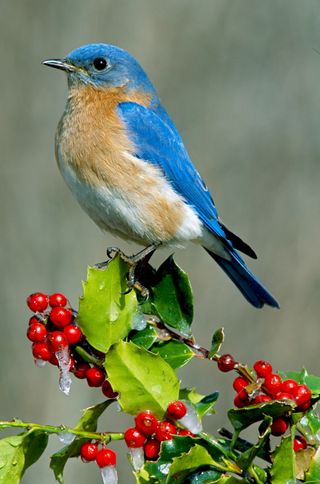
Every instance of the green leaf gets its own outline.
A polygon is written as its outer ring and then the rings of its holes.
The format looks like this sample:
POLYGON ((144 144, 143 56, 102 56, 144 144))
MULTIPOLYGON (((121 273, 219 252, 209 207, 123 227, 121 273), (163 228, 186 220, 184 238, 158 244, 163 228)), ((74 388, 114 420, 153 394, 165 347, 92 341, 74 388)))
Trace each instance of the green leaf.
POLYGON ((112 388, 119 393, 119 400, 120 405, 125 412, 135 415, 140 411, 148 409, 154 412, 160 419, 164 414, 170 402, 177 399, 179 394, 179 382, 172 368, 159 356, 139 347, 131 342, 124 342, 122 341, 111 348, 106 358, 105 366, 112 388))
POLYGON ((19 484, 26 469, 39 459, 46 447, 48 442, 48 435, 43 432, 32 430, 15 436, 11 436, 0 440, 0 480, 1 484, 19 484))
POLYGON ((201 466, 194 472, 190 473, 185 477, 183 482, 186 484, 209 484, 207 483, 213 484, 221 482, 221 476, 222 476, 221 472, 217 471, 210 466, 201 466))
POLYGON ((198 393, 194 388, 189 389, 185 388, 180 390, 179 397, 180 400, 189 400, 194 406, 201 421, 203 416, 209 413, 214 413, 214 406, 219 396, 219 392, 214 392, 208 395, 203 395, 198 393))
MULTIPOLYGON (((76 438, 71 444, 66 446, 51 456, 50 467, 53 471, 56 479, 60 484, 63 484, 63 473, 65 465, 68 459, 72 457, 76 457, 79 455, 82 444, 88 440, 84 438, 76 438)), ((115 401, 110 399, 97 405, 85 409, 79 421, 74 428, 77 430, 83 430, 89 432, 95 432, 97 428, 97 423, 99 418, 106 408, 115 401)))
POLYGON ((189 362, 194 356, 194 352, 185 344, 183 342, 171 340, 172 341, 165 341, 156 343, 152 346, 151 351, 156 354, 158 354, 174 369, 179 368, 183 366, 189 362))
POLYGON ((293 449, 294 425, 291 429, 291 434, 287 436, 282 438, 280 445, 277 447, 273 455, 273 464, 270 470, 272 484, 295 484, 296 482, 295 454, 293 449))
POLYGON ((309 469, 305 476, 305 482, 309 484, 313 483, 315 484, 320 482, 320 448, 318 448, 311 461, 309 469))
POLYGON ((264 432, 260 436, 257 444, 252 446, 246 451, 241 454, 236 461, 240 468, 245 471, 249 469, 255 458, 268 442, 271 430, 272 418, 268 416, 265 419, 263 423, 266 427, 264 432))
POLYGON ((111 345, 126 337, 141 316, 138 310, 138 306, 136 296, 134 290, 127 294, 121 294, 127 290, 126 275, 128 271, 128 267, 120 257, 116 257, 109 264, 106 269, 99 269, 95 267, 89 267, 88 272, 87 281, 83 283, 83 297, 80 298, 78 315, 77 320, 80 327, 90 344, 96 349, 106 353, 109 349, 111 345))
POLYGON ((174 328, 182 334, 190 337, 191 333, 190 327, 193 319, 193 296, 190 282, 187 275, 175 262, 171 255, 159 268, 156 274, 156 283, 153 289, 153 305, 163 322, 169 326, 174 328))
POLYGON ((208 356, 211 358, 216 355, 219 351, 224 340, 224 329, 222 328, 218 328, 213 335, 211 345, 211 349, 208 356))
POLYGON ((196 444, 187 452, 178 457, 174 458, 170 467, 168 477, 167 484, 179 484, 185 482, 185 476, 189 473, 199 468, 199 467, 208 465, 210 466, 216 464, 206 449, 200 445, 196 444))
POLYGON ((131 341, 138 346, 148 349, 157 341, 157 333, 155 329, 151 326, 148 325, 146 328, 140 331, 136 331, 132 332, 132 335, 130 332, 130 341, 131 341))
POLYGON ((240 432, 255 422, 263 420, 265 416, 277 417, 285 415, 291 411, 294 407, 294 403, 290 404, 289 402, 274 401, 270 402, 267 402, 263 404, 237 409, 232 409, 228 411, 228 417, 235 430, 238 432, 240 432))

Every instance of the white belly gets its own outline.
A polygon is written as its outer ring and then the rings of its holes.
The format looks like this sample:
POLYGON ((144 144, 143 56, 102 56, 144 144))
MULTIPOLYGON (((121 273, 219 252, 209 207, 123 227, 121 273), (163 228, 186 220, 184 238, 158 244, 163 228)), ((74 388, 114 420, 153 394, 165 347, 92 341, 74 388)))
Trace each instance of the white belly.
MULTIPOLYGON (((152 243, 164 242, 152 227, 152 221, 146 209, 149 200, 144 199, 143 195, 138 193, 134 200, 132 196, 128 197, 126 192, 113 187, 104 186, 99 188, 90 185, 78 178, 72 168, 62 161, 59 166, 64 179, 82 207, 94 221, 98 226, 123 238, 132 240, 145 245, 152 243)), ((192 240, 198 241, 202 236, 202 224, 196 213, 190 206, 183 202, 181 205, 183 212, 182 221, 171 240, 166 240, 165 243, 176 245, 182 244, 187 241, 192 240)), ((161 196, 163 196, 164 188, 170 200, 175 201, 178 197, 180 202, 184 199, 175 193, 167 181, 163 178, 161 181, 161 196)), ((170 213, 165 215, 170 218, 170 213)))

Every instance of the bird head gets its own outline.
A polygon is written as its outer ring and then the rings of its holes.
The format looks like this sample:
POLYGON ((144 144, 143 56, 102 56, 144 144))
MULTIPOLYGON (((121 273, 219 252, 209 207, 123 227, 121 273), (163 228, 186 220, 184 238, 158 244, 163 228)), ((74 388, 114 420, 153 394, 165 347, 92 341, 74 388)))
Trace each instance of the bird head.
POLYGON ((98 88, 120 87, 128 90, 133 89, 141 90, 156 96, 156 91, 144 70, 133 56, 121 48, 111 45, 99 43, 101 44, 91 44, 80 47, 70 52, 67 56, 62 59, 49 59, 42 62, 45 65, 65 71, 67 73, 69 86, 72 87, 78 84, 88 84, 98 88))

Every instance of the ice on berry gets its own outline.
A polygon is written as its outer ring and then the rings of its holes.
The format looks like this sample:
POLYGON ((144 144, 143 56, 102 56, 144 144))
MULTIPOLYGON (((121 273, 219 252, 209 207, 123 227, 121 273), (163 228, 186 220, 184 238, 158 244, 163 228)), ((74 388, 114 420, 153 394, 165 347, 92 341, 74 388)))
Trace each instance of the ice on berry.
POLYGON ((105 466, 105 467, 101 469, 101 475, 103 483, 104 484, 117 484, 118 482, 118 478, 117 471, 115 466, 105 466))
POLYGON ((68 347, 66 346, 59 351, 55 353, 55 355, 58 361, 59 371, 59 388, 65 395, 69 395, 72 382, 70 371, 71 360, 70 357, 68 347))
POLYGON ((136 448, 129 448, 129 452, 131 459, 132 465, 134 469, 134 470, 138 470, 142 468, 144 464, 144 451, 143 447, 140 447, 136 448))
POLYGON ((40 367, 44 367, 46 365, 47 361, 44 360, 37 358, 39 359, 35 359, 34 361, 36 366, 42 368, 40 367))
POLYGON ((183 425, 186 428, 194 434, 198 434, 199 433, 203 430, 201 421, 200 421, 197 413, 194 407, 189 401, 183 400, 183 402, 187 408, 187 412, 183 418, 179 419, 179 424, 183 425))
POLYGON ((64 432, 57 434, 59 441, 65 445, 67 445, 71 444, 74 440, 76 436, 73 434, 69 432, 64 432))

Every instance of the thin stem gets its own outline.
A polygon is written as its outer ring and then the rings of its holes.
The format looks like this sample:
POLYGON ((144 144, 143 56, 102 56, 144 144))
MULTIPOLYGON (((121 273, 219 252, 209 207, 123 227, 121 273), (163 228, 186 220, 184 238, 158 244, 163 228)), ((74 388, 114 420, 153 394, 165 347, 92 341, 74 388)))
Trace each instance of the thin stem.
POLYGON ((35 423, 29 422, 25 422, 15 419, 11 421, 0 421, 0 429, 11 428, 25 428, 29 430, 39 430, 45 432, 49 434, 56 434, 69 433, 74 435, 80 437, 92 440, 98 440, 102 442, 107 443, 111 441, 122 440, 124 439, 124 434, 115 432, 106 432, 102 433, 96 432, 90 432, 73 428, 63 425, 58 426, 48 425, 43 425, 35 423))

